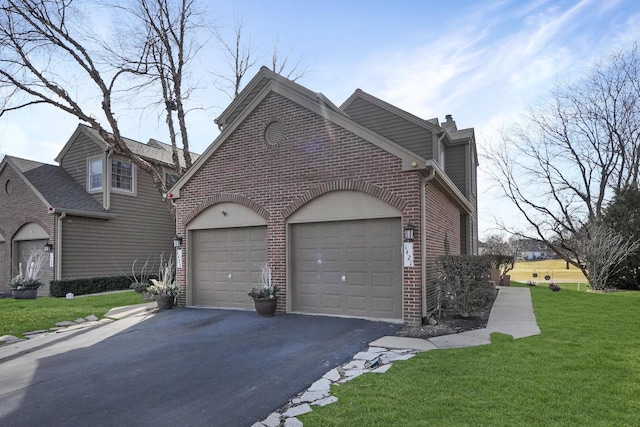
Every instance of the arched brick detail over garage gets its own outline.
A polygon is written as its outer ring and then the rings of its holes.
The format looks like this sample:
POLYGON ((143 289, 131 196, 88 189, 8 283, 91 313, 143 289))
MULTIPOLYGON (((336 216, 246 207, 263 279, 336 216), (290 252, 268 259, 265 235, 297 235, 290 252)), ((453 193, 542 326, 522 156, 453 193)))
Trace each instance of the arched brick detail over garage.
POLYGON ((185 226, 199 214, 206 209, 213 205, 225 202, 237 203, 249 208, 257 213, 266 220, 269 220, 270 213, 263 207, 256 202, 246 197, 237 194, 219 193, 208 197, 203 200, 184 217, 183 224, 185 226))
POLYGON ((307 203, 316 198, 331 191, 350 190, 363 192, 380 199, 403 212, 407 203, 399 197, 390 192, 385 189, 363 181, 351 180, 338 180, 323 183, 310 190, 291 203, 282 213, 284 220, 288 218, 307 203))

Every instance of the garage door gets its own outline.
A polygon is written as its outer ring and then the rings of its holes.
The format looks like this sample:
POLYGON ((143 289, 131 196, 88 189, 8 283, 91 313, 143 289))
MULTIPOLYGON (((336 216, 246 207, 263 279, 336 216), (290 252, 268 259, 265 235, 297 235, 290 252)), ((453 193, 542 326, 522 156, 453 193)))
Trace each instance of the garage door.
POLYGON ((291 225, 292 245, 292 310, 298 312, 315 313, 391 319, 402 317, 402 296, 401 223, 399 218, 360 220, 297 224, 291 225))
POLYGON ((251 309, 253 305, 252 300, 247 294, 251 288, 257 284, 259 273, 259 268, 258 264, 266 261, 266 227, 245 227, 237 228, 198 230, 192 232, 193 273, 192 278, 192 304, 198 306, 207 306, 225 308, 251 309))

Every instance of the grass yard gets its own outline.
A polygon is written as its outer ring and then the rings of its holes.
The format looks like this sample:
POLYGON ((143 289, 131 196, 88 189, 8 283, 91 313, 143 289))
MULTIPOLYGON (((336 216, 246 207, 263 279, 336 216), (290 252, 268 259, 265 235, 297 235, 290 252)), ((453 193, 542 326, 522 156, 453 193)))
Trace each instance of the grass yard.
POLYGON ((366 374, 340 386, 334 386, 331 391, 340 401, 325 407, 314 407, 313 412, 299 417, 305 427, 322 426, 605 426, 636 426, 640 410, 640 318, 637 314, 640 306, 640 292, 627 292, 600 294, 563 290, 555 293, 542 286, 531 288, 535 313, 542 335, 514 340, 509 336, 494 333, 491 345, 464 349, 437 350, 419 354, 410 360, 395 363, 386 374, 366 374))
POLYGON ((55 323, 66 320, 70 321, 93 314, 99 318, 103 317, 111 308, 142 303, 140 295, 132 291, 119 293, 81 297, 77 297, 72 299, 43 297, 32 300, 15 300, 11 298, 0 299, 0 335, 13 335, 19 337, 25 332, 42 329, 48 329, 55 326, 55 323))
POLYGON ((515 265, 514 269, 509 272, 511 276, 511 280, 522 282, 526 282, 532 280, 541 283, 546 283, 553 281, 560 283, 581 283, 586 286, 587 281, 583 274, 579 269, 571 264, 569 270, 566 269, 566 262, 563 260, 541 260, 539 261, 518 261, 515 265), (532 277, 534 273, 538 274, 537 278, 532 277), (550 276, 549 280, 545 280, 545 276, 550 276))

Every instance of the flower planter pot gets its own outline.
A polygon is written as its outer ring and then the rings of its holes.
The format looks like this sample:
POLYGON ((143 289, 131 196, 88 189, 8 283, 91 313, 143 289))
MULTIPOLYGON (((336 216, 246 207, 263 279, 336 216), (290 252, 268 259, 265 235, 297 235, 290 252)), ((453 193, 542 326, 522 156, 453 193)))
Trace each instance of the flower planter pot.
POLYGON ((156 295, 155 297, 158 307, 159 311, 163 311, 165 310, 172 309, 173 307, 174 301, 174 297, 171 295, 162 294, 164 295, 156 295))
POLYGON ((22 289, 20 290, 12 290, 12 295, 14 299, 36 299, 37 295, 37 289, 22 289))
POLYGON ((254 299, 255 308, 257 313, 261 316, 268 317, 273 316, 276 310, 277 304, 277 298, 265 298, 261 299, 254 299))

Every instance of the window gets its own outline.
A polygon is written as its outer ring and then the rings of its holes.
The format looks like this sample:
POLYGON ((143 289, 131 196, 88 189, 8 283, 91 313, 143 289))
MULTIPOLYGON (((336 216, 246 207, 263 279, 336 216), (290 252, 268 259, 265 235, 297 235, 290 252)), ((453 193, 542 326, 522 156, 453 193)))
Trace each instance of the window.
POLYGON ((165 184, 167 188, 171 188, 175 184, 179 177, 178 174, 169 172, 165 172, 165 184))
POLYGON ((103 167, 102 159, 94 159, 89 161, 89 191, 97 191, 102 189, 103 167))
POLYGON ((118 160, 113 159, 111 166, 111 188, 113 189, 125 191, 129 192, 133 192, 133 168, 132 164, 124 161, 118 160))

